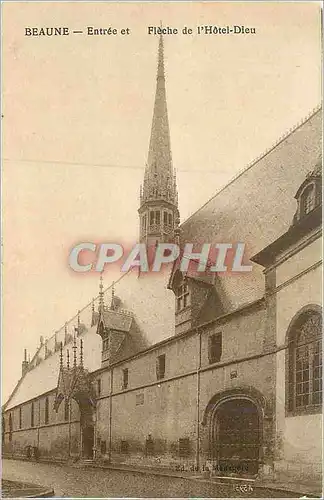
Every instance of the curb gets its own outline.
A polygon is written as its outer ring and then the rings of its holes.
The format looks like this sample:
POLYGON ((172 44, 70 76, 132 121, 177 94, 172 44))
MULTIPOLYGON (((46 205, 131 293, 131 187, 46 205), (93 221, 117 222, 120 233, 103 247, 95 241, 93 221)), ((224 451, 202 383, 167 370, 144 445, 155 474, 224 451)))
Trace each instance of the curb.
POLYGON ((36 495, 30 495, 23 497, 26 498, 45 498, 54 497, 55 493, 53 489, 51 490, 45 490, 36 495))

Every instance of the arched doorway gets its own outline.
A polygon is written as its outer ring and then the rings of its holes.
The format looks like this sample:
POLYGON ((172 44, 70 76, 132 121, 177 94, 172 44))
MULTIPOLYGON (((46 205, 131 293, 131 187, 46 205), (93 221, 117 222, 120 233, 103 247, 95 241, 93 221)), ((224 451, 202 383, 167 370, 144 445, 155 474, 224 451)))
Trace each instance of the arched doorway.
POLYGON ((253 475, 258 473, 260 457, 261 437, 261 426, 259 410, 256 404, 247 398, 241 397, 227 399, 217 405, 213 414, 211 433, 211 453, 213 461, 218 471, 225 474, 231 473, 253 475))

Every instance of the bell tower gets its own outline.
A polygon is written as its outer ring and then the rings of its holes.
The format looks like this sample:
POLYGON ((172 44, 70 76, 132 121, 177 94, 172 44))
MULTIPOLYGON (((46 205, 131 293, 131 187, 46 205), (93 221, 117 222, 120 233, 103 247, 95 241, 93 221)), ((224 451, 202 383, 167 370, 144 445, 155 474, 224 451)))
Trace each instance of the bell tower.
POLYGON ((178 197, 175 172, 172 163, 166 95, 163 40, 160 34, 158 52, 158 61, 156 90, 147 164, 145 169, 144 180, 140 190, 140 206, 138 211, 140 219, 140 242, 152 245, 158 242, 174 242, 176 230, 179 224, 178 197))

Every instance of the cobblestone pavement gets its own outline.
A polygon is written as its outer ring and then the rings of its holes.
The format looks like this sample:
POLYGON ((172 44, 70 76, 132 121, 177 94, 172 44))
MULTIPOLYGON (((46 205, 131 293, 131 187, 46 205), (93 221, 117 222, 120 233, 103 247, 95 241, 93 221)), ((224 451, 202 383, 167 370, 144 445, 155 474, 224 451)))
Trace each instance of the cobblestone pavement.
POLYGON ((55 491, 55 497, 92 498, 120 497, 173 498, 208 498, 212 497, 217 498, 243 497, 248 498, 281 498, 285 497, 292 498, 297 497, 288 493, 278 495, 278 492, 269 489, 261 490, 256 488, 253 492, 245 493, 235 490, 234 485, 211 483, 207 481, 203 481, 152 475, 130 471, 128 472, 108 469, 82 468, 72 466, 4 459, 2 463, 3 479, 39 484, 55 491))

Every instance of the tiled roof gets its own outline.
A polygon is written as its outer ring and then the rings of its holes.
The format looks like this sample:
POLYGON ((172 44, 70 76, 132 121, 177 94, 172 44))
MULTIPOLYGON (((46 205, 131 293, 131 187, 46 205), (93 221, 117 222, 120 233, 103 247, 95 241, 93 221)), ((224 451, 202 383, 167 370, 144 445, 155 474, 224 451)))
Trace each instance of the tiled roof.
POLYGON ((102 317, 105 327, 109 329, 122 331, 125 332, 129 332, 133 320, 132 316, 124 314, 122 312, 111 310, 102 312, 102 317))
MULTIPOLYGON (((248 256, 251 257, 287 231, 293 219, 296 207, 295 193, 304 180, 307 174, 315 168, 321 155, 322 112, 318 110, 309 118, 283 139, 272 149, 256 161, 210 200, 181 225, 181 238, 183 242, 233 243, 245 242, 248 256)), ((244 303, 261 297, 264 292, 264 278, 261 266, 254 265, 252 272, 220 275, 222 291, 227 300, 229 308, 238 307, 244 303)))

